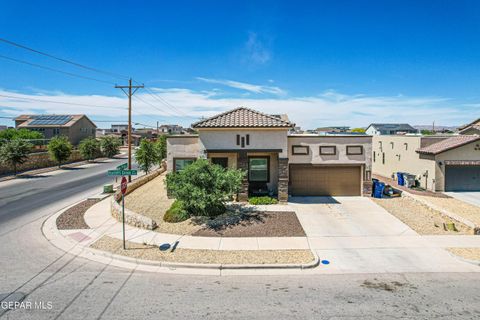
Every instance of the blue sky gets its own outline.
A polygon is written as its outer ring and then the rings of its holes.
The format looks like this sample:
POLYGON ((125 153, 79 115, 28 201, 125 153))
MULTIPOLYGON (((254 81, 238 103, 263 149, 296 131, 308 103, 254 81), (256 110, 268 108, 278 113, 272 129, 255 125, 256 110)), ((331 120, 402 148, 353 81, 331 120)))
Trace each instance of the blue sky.
MULTIPOLYGON (((90 66, 130 76, 145 84, 171 105, 167 107, 159 99, 140 89, 134 105, 134 120, 139 123, 178 122, 186 126, 196 119, 242 105, 270 113, 287 112, 291 119, 304 128, 332 125, 365 126, 372 122, 408 122, 415 124, 459 125, 480 117, 480 1, 355 1, 243 1, 234 3, 225 1, 31 1, 5 1, 0 12, 0 37, 90 66)), ((124 120, 126 102, 122 93, 109 84, 75 78, 20 64, 0 58, 0 116, 12 116, 26 112, 47 113, 87 113, 92 119, 105 120, 124 120), (48 101, 107 106, 102 108, 54 103, 48 101)), ((0 42, 0 55, 118 83, 122 80, 86 71, 0 42)), ((0 119, 0 124, 13 125, 9 119, 0 119)), ((105 128, 110 123, 104 122, 99 125, 105 128)))

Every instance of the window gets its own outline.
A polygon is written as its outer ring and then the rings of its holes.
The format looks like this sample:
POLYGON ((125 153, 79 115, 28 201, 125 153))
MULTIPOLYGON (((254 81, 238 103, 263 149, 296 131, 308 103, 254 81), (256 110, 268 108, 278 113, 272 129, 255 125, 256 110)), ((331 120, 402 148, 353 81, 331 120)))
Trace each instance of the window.
POLYGON ((336 146, 320 146, 320 155, 336 155, 336 146))
POLYGON ((59 135, 60 133, 60 128, 53 128, 53 135, 59 135))
POLYGON ((192 158, 188 158, 186 159, 174 159, 174 171, 177 172, 181 171, 187 166, 191 164, 196 160, 192 158))
POLYGON ((347 155, 362 155, 363 153, 363 146, 347 146, 347 155))
POLYGON ((228 158, 226 157, 216 157, 211 159, 212 164, 220 165, 221 167, 226 168, 228 167, 228 158))
POLYGON ((377 161, 376 160, 376 152, 373 152, 373 162, 377 161))
POLYGON ((385 154, 383 151, 382 156, 382 164, 385 164, 385 154))
POLYGON ((250 145, 250 137, 248 133, 246 136, 246 145, 250 145))
POLYGON ((244 148, 245 146, 245 137, 241 137, 241 147, 244 148))
POLYGON ((269 180, 269 158, 267 157, 253 157, 249 158, 249 181, 258 182, 268 182, 269 180))
POLYGON ((309 147, 307 146, 294 145, 293 147, 292 145, 292 154, 295 155, 308 155, 309 153, 309 147))
POLYGON ((237 134, 236 137, 236 144, 239 145, 240 145, 240 135, 237 134))
POLYGON ((391 146, 391 149, 394 149, 394 142, 390 142, 391 146))
POLYGON ((408 143, 404 143, 405 147, 405 150, 408 150, 408 143))

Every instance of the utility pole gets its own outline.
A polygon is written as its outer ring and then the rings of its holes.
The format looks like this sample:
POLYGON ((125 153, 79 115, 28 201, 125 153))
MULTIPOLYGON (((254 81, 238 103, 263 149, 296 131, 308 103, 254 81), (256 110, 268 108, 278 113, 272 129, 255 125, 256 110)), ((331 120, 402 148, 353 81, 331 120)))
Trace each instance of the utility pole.
MULTIPOLYGON (((144 88, 144 85, 142 85, 132 86, 132 80, 130 77, 129 81, 129 85, 127 86, 121 86, 115 85, 115 88, 119 88, 127 95, 128 99, 128 169, 130 170, 132 169, 131 162, 131 158, 132 154, 131 150, 132 144, 132 125, 131 121, 132 107, 132 97, 139 88, 144 88), (133 91, 132 93, 132 89, 134 89, 133 91), (128 89, 128 91, 125 90, 128 89)), ((131 182, 131 177, 129 174, 128 179, 128 181, 131 182)))

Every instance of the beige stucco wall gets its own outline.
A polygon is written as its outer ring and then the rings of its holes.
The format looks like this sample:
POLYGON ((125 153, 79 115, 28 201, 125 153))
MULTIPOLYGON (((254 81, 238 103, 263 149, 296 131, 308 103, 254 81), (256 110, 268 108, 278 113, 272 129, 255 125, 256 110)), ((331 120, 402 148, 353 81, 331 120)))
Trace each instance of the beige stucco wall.
POLYGON ((209 149, 218 150, 241 149, 246 151, 256 149, 280 149, 283 151, 278 155, 281 157, 287 157, 287 129, 200 129, 199 132, 200 152, 202 152, 209 149), (243 148, 235 143, 237 134, 244 138, 248 133, 250 136, 250 143, 243 148))
POLYGON ((436 185, 436 191, 445 191, 445 167, 444 160, 480 160, 480 142, 476 141, 465 145, 439 154, 435 156, 436 185), (442 165, 439 164, 441 161, 442 165))
POLYGON ((96 127, 85 117, 83 117, 80 119, 64 132, 65 128, 61 130, 61 134, 64 135, 68 134, 69 139, 71 143, 75 145, 79 143, 86 138, 95 138, 96 132, 96 127), (87 130, 82 132, 81 128, 85 128, 87 130))
POLYGON ((289 163, 301 163, 324 164, 361 164, 365 165, 365 170, 371 170, 372 142, 372 136, 303 136, 289 136, 288 141, 288 153, 289 163), (309 155, 293 155, 292 148, 294 145, 309 146, 309 155), (336 146, 336 155, 320 155, 320 146, 336 146), (363 155, 347 155, 347 146, 363 146, 363 155))
POLYGON ((167 171, 173 171, 173 158, 197 158, 200 156, 199 145, 199 140, 197 136, 181 135, 183 136, 172 136, 167 138, 167 171))

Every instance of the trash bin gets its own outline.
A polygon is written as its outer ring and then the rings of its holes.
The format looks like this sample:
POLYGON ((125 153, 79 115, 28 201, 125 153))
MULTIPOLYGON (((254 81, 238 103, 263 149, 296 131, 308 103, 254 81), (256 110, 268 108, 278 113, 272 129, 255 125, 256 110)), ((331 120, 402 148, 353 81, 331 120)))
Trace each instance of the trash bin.
POLYGON ((376 184, 380 181, 377 179, 373 178, 372 181, 372 187, 371 196, 374 196, 375 188, 376 184))
POLYGON ((375 187, 374 198, 382 198, 383 196, 383 192, 385 187, 385 183, 381 182, 377 182, 375 187))
POLYGON ((405 185, 404 184, 403 172, 397 172, 397 184, 401 186, 405 185))
POLYGON ((414 186, 415 186, 415 180, 416 176, 411 174, 405 173, 403 174, 404 184, 408 189, 414 186))

